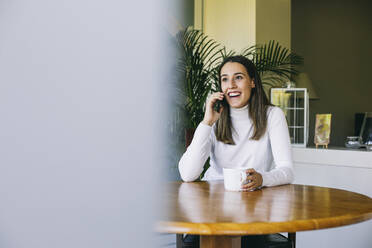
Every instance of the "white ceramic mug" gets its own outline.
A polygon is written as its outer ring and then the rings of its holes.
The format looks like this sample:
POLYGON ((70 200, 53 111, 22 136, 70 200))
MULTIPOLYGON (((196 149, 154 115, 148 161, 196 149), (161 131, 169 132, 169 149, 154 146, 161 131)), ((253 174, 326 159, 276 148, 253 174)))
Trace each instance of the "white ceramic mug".
POLYGON ((224 182, 224 186, 226 190, 233 191, 241 191, 241 188, 243 184, 247 183, 247 178, 246 169, 240 168, 242 169, 223 168, 224 182))

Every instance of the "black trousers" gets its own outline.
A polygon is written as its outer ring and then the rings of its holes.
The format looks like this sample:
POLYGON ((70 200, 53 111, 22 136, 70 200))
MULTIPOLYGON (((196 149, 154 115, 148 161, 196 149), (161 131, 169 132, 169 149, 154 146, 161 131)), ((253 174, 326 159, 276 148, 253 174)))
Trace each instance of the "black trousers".
MULTIPOLYGON (((271 234, 269 235, 255 235, 243 236, 242 239, 241 244, 242 248, 291 248, 292 246, 291 242, 284 236, 280 234, 271 234)), ((200 242, 200 236, 198 235, 186 235, 183 240, 182 248, 199 248, 200 242)))

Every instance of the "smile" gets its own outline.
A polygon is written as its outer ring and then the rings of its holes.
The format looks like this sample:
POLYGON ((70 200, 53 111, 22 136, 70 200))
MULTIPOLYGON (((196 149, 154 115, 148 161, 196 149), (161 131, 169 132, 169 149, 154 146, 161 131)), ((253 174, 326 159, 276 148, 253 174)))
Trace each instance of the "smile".
POLYGON ((228 93, 228 96, 231 97, 236 97, 241 95, 241 93, 239 92, 232 92, 228 93))

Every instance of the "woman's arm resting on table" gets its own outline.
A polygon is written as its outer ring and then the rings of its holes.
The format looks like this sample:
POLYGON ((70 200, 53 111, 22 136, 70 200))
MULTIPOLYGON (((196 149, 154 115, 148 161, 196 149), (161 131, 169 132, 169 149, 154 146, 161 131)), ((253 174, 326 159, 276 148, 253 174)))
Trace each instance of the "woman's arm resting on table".
POLYGON ((268 172, 262 172, 263 186, 273 186, 291 183, 294 179, 293 165, 292 158, 290 139, 289 135, 288 128, 285 116, 282 110, 277 107, 271 108, 271 112, 268 119, 268 133, 270 140, 272 151, 273 156, 276 167, 268 172))
POLYGON ((210 137, 212 129, 211 126, 200 123, 196 130, 192 141, 190 145, 185 152, 181 158, 178 165, 180 174, 183 181, 188 182, 194 181, 194 180, 198 179, 203 170, 203 167, 206 161, 210 154, 211 148, 211 142, 210 137))

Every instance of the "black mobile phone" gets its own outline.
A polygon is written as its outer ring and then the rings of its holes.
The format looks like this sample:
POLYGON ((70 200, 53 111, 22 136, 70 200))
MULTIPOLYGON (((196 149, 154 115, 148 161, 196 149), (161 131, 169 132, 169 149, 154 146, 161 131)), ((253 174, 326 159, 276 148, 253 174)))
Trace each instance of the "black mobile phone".
POLYGON ((213 108, 216 112, 219 112, 221 107, 222 103, 223 100, 217 100, 214 105, 213 108))
MULTIPOLYGON (((218 100, 215 102, 213 107, 214 111, 219 112, 223 103, 223 101, 225 101, 225 98, 223 98, 223 100, 218 100)), ((219 86, 217 92, 221 92, 223 93, 221 88, 219 86)))

